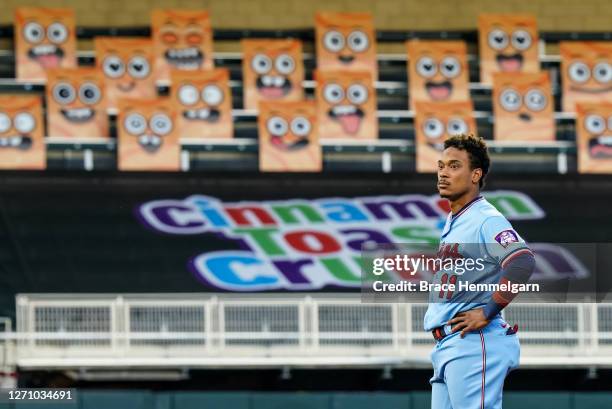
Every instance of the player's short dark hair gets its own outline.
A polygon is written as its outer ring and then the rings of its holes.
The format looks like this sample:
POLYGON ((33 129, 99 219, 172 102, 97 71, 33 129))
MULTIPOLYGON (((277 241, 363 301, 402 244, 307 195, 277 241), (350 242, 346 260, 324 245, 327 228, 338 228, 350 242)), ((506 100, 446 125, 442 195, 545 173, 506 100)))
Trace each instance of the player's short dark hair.
POLYGON ((479 168, 482 169, 482 176, 479 182, 479 187, 483 188, 485 183, 485 179, 490 167, 490 158, 488 152, 487 145, 481 137, 477 137, 471 134, 469 135, 462 134, 460 135, 452 136, 444 142, 444 149, 452 147, 461 150, 465 150, 468 154, 470 161, 470 166, 471 170, 479 168))

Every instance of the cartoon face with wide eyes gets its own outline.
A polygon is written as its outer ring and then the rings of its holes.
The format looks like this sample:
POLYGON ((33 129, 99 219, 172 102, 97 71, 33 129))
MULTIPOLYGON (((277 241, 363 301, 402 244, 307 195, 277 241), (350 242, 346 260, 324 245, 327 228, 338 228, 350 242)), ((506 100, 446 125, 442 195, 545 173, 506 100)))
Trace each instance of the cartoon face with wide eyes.
POLYGON ((376 115, 376 94, 373 84, 372 74, 368 72, 355 72, 321 71, 317 70, 315 76, 317 83, 316 95, 317 105, 317 115, 319 122, 319 138, 339 138, 374 139, 378 138, 378 121, 376 115))
POLYGON ((106 111, 106 103, 104 83, 101 73, 93 68, 79 68, 75 69, 58 69, 49 71, 46 90, 48 129, 48 135, 55 137, 109 137, 108 119, 106 111))
POLYGON ((461 41, 426 41, 412 40, 406 43, 409 61, 408 68, 408 75, 410 88, 409 92, 411 105, 411 109, 414 109, 414 101, 436 101, 440 102, 469 101, 467 53, 465 43, 461 41))
POLYGON ((0 94, 0 169, 44 169, 46 165, 45 160, 45 145, 43 135, 42 102, 39 96, 0 94))
POLYGON ((246 109, 256 109, 259 101, 298 101, 304 98, 302 83, 304 79, 304 71, 302 55, 302 43, 297 40, 242 40, 243 60, 244 105, 246 109))
POLYGON ((376 43, 376 39, 372 15, 368 13, 342 13, 318 12, 315 17, 316 52, 317 56, 317 70, 325 70, 370 71, 375 81, 377 77, 376 43))
POLYGON ((182 72, 174 71, 171 76, 172 84, 171 98, 179 115, 177 121, 181 138, 233 138, 232 98, 229 86, 229 73, 227 69, 216 69, 211 71, 189 72, 182 72))
POLYGON ((261 102, 259 111, 258 123, 260 154, 259 152, 260 170, 265 171, 320 171, 322 164, 321 148, 318 142, 318 137, 315 104, 311 101, 277 103, 273 102, 261 102))
POLYGON ((33 8, 16 8, 15 13, 16 71, 18 80, 42 81, 46 80, 45 70, 53 68, 73 68, 77 66, 76 53, 76 35, 74 10, 68 9, 33 8))
POLYGON ((555 139, 555 130, 553 114, 553 100, 550 81, 547 72, 533 74, 494 74, 493 89, 495 124, 495 139, 502 140, 519 140, 546 141, 555 139))
POLYGON ((612 103, 580 103, 576 104, 577 119, 576 124, 576 134, 578 150, 578 170, 582 173, 612 173, 612 103))
POLYGON ((151 41, 142 38, 98 37, 94 40, 96 55, 96 66, 103 74, 106 87, 109 108, 116 108, 116 101, 120 98, 154 98, 157 92, 155 83, 156 79, 153 70, 153 49, 151 41))
POLYGON ((119 141, 119 170, 178 170, 180 153, 179 140, 179 134, 175 125, 176 119, 176 113, 169 98, 149 99, 119 99, 118 131, 119 141))
POLYGON ((471 101, 441 103, 417 101, 415 105, 415 131, 416 153, 416 167, 418 172, 430 173, 437 171, 437 162, 443 149, 444 141, 453 135, 468 134, 477 135, 476 123, 473 117, 473 107, 471 101))
POLYGON ((479 22, 480 78, 482 84, 492 85, 492 73, 502 72, 509 73, 537 73, 540 69, 538 54, 538 44, 539 40, 535 16, 527 15, 494 15, 484 14, 479 16, 479 22))
POLYGON ((186 71, 196 71, 213 68, 212 31, 208 12, 204 10, 195 11, 189 10, 153 10, 152 15, 152 35, 155 52, 155 66, 159 79, 169 80, 171 69, 186 71))
POLYGON ((560 42, 562 69, 563 110, 567 112, 575 112, 575 104, 585 102, 612 102, 612 42, 560 42))

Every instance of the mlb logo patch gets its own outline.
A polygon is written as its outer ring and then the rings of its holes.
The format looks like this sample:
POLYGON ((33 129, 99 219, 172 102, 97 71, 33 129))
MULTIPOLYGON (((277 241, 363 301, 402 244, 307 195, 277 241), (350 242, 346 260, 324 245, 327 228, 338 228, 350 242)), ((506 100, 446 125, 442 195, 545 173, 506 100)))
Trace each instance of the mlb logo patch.
POLYGON ((513 230, 504 230, 495 236, 495 240, 501 245, 505 248, 511 243, 515 243, 519 241, 518 236, 513 230))

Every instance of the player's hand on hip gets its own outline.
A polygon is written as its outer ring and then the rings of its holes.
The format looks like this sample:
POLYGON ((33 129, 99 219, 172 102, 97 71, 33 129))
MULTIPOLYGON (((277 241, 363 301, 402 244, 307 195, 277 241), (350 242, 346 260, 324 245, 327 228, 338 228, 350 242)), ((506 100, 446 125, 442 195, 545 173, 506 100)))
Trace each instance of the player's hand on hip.
POLYGON ((480 330, 490 323, 485 317, 483 308, 479 308, 459 313, 446 324, 452 325, 451 326, 452 333, 462 330, 460 335, 462 339, 468 332, 480 330))

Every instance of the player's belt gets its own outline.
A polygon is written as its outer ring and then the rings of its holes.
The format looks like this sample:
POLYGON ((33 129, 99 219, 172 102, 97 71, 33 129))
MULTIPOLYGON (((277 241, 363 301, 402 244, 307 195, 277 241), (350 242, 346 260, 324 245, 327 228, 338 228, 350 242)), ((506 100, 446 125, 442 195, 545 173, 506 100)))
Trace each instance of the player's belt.
POLYGON ((446 333, 443 325, 432 330, 432 334, 435 340, 439 342, 440 341, 450 334, 446 333))

